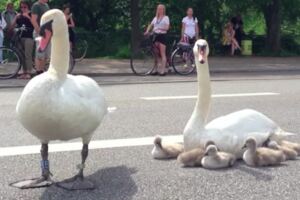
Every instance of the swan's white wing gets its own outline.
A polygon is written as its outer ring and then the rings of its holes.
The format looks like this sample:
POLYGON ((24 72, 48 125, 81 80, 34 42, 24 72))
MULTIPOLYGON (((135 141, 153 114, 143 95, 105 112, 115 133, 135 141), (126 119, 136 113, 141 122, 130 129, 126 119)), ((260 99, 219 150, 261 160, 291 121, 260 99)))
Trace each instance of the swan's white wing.
POLYGON ((214 141, 221 150, 235 154, 239 157, 242 152, 242 148, 246 140, 250 137, 254 137, 257 141, 258 145, 262 145, 270 136, 276 132, 279 128, 273 121, 264 115, 254 110, 247 109, 232 113, 228 115, 220 117, 210 122, 206 127, 207 132, 206 135, 208 140, 210 139, 214 141))

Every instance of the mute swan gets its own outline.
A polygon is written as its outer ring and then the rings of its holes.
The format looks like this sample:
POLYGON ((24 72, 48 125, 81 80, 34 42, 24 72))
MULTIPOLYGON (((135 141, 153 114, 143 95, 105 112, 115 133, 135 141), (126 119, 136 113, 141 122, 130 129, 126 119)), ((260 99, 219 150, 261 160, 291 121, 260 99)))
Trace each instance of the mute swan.
POLYGON ((209 48, 208 43, 204 40, 198 40, 193 49, 197 68, 198 84, 198 98, 193 112, 184 130, 184 149, 187 151, 202 146, 203 147, 206 142, 210 140, 215 142, 216 146, 222 151, 234 154, 237 158, 241 158, 243 154, 242 148, 247 138, 252 137, 256 139, 258 146, 260 146, 269 139, 279 141, 291 134, 284 131, 270 119, 261 113, 251 109, 247 109, 232 113, 228 115, 217 118, 206 125, 206 121, 209 111, 211 99, 211 88, 208 62, 209 48))
POLYGON ((243 155, 243 159, 247 165, 252 166, 266 166, 277 165, 286 160, 286 158, 283 152, 279 150, 274 150, 269 148, 261 147, 258 148, 257 145, 256 141, 254 138, 250 138, 246 140, 246 145, 242 148, 246 149, 246 150, 243 155))
MULTIPOLYGON (((41 164, 42 176, 39 178, 15 183, 11 185, 22 189, 46 186, 52 184, 48 158, 48 142, 55 140, 70 140, 76 138, 82 138, 83 145, 82 152, 82 163, 78 165, 79 173, 74 177, 58 184, 58 186, 71 190, 89 189, 93 189, 94 185, 89 181, 84 179, 83 172, 88 154, 88 145, 92 137, 94 131, 100 124, 107 111, 107 107, 103 92, 95 81, 85 76, 77 76, 67 75, 69 59, 69 48, 68 29, 64 14, 59 10, 55 9, 49 11, 42 16, 41 22, 40 35, 42 36, 39 49, 43 52, 52 38, 52 49, 50 67, 48 71, 32 79, 26 86, 17 104, 16 109, 19 121, 30 133, 38 138, 42 144, 41 153, 42 159, 41 164)), ((61 163, 63 168, 65 163, 61 163)))
POLYGON ((216 146, 214 145, 211 145, 207 146, 205 153, 206 154, 201 161, 201 166, 202 164, 203 168, 210 169, 219 169, 223 168, 232 167, 234 164, 236 160, 236 157, 233 155, 229 153, 223 152, 218 152, 218 150, 216 146))
POLYGON ((166 144, 162 143, 162 139, 161 136, 156 136, 154 140, 154 144, 155 146, 152 152, 153 157, 156 159, 169 159, 176 158, 179 154, 183 152, 183 146, 184 145, 175 143, 173 144, 166 144))

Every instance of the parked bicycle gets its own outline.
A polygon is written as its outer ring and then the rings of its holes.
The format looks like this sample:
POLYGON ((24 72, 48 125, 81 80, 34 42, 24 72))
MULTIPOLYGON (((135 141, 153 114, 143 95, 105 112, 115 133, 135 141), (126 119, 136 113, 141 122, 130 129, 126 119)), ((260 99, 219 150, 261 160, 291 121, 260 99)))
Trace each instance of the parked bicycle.
MULTIPOLYGON (((17 28, 15 30, 15 34, 10 43, 9 46, 6 46, 0 47, 0 51, 4 52, 3 53, 3 58, 1 62, 0 60, 0 79, 7 79, 15 77, 21 69, 24 62, 24 54, 23 50, 18 47, 18 43, 20 42, 21 38, 22 32, 26 30, 26 26, 21 26, 23 27, 17 28)), ((68 73, 72 73, 73 69, 74 69, 75 63, 81 61, 86 55, 88 46, 86 41, 84 40, 80 40, 75 44, 70 53, 70 60, 68 73)), ((49 60, 46 65, 46 69, 48 69, 49 65, 49 60)))
MULTIPOLYGON (((148 75, 157 69, 158 60, 160 56, 159 49, 155 44, 153 38, 156 34, 152 34, 144 38, 141 42, 137 49, 131 53, 131 58, 130 62, 132 71, 137 75, 148 75)), ((175 39, 172 44, 169 52, 167 56, 167 67, 170 71, 171 66, 175 72, 181 75, 186 75, 190 74, 195 70, 194 57, 192 49, 192 45, 181 43, 176 44, 177 42, 175 39)))

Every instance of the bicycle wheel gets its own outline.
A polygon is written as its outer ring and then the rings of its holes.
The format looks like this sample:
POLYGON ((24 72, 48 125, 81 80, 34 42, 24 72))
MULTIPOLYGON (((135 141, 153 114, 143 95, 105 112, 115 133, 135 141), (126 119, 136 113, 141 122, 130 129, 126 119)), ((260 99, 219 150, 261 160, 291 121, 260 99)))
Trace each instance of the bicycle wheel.
POLYGON ((152 52, 151 48, 141 48, 141 49, 131 55, 131 68, 133 72, 137 75, 149 75, 155 68, 156 67, 155 58, 153 51, 152 52))
POLYGON ((70 57, 69 66, 68 73, 71 74, 74 68, 76 62, 74 58, 72 53, 70 53, 70 57))
POLYGON ((8 79, 13 77, 16 76, 21 67, 21 59, 17 52, 10 48, 4 47, 0 47, 0 51, 2 51, 2 55, 3 55, 2 59, 0 61, 0 79, 8 79))
POLYGON ((88 45, 87 41, 85 40, 79 40, 77 41, 76 41, 72 49, 72 54, 74 58, 75 61, 78 62, 79 62, 84 59, 87 53, 88 45))
POLYGON ((171 59, 172 67, 174 68, 175 72, 181 75, 188 75, 192 73, 195 69, 195 65, 193 52, 192 49, 184 50, 180 49, 182 48, 177 48, 173 53, 171 59))

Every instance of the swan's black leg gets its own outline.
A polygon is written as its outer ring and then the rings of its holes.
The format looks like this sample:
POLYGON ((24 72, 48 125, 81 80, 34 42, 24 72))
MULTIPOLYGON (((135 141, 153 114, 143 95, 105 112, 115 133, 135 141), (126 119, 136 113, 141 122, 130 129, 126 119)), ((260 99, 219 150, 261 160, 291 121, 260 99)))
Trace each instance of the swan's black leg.
POLYGON ((57 183, 57 186, 63 188, 67 190, 90 190, 95 189, 95 184, 85 178, 83 172, 85 167, 85 163, 88 156, 88 144, 84 144, 81 152, 82 160, 81 165, 80 163, 77 167, 79 170, 78 174, 73 177, 69 179, 67 179, 61 182, 57 183))
POLYGON ((11 186, 16 187, 22 189, 38 188, 43 187, 47 187, 53 184, 53 182, 50 177, 51 174, 50 171, 49 163, 48 158, 48 144, 42 144, 41 149, 41 158, 42 156, 41 165, 41 169, 42 173, 41 177, 32 179, 19 181, 14 183, 10 184, 11 186))

